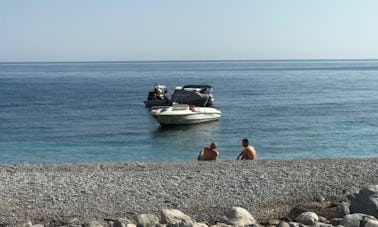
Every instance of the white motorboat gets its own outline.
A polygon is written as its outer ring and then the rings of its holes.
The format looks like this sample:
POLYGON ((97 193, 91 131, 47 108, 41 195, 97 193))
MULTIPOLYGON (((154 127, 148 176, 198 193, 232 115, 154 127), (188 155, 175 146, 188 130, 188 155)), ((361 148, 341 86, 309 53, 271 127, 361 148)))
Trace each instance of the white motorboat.
POLYGON ((193 105, 179 104, 174 104, 171 106, 159 107, 155 107, 152 109, 152 113, 156 121, 162 125, 174 125, 193 124, 219 120, 221 116, 221 111, 211 107, 198 107, 193 105))

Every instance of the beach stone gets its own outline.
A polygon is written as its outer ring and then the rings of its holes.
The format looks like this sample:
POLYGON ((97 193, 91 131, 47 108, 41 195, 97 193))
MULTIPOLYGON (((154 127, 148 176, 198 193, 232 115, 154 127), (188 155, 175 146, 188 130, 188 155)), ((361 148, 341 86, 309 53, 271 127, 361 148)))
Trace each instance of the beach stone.
POLYGON ((290 227, 289 223, 285 221, 282 221, 278 223, 276 227, 290 227))
POLYGON ((266 224, 264 224, 264 227, 276 227, 276 225, 266 224))
POLYGON ((33 226, 31 221, 28 221, 21 226, 25 227, 32 227, 33 226))
POLYGON ((358 213, 354 213, 356 214, 349 214, 343 217, 341 222, 341 226, 342 225, 346 227, 361 227, 364 225, 361 226, 361 222, 363 223, 368 221, 369 220, 374 220, 376 221, 375 217, 369 215, 358 213))
POLYGON ((226 212, 224 216, 224 220, 227 224, 241 226, 248 226, 254 224, 256 224, 256 222, 254 218, 246 209, 239 207, 233 207, 227 211, 226 212))
POLYGON ((350 203, 348 202, 341 202, 337 207, 336 213, 337 211, 337 217, 340 217, 341 218, 348 214, 350 214, 350 203))
POLYGON ((156 227, 167 227, 167 224, 162 224, 160 223, 155 226, 156 227))
POLYGON ((290 222, 288 223, 290 227, 301 227, 301 224, 296 222, 290 222))
POLYGON ((288 215, 288 217, 294 219, 304 212, 312 212, 325 217, 329 219, 336 217, 341 217, 341 218, 347 213, 344 213, 340 212, 340 207, 339 209, 338 204, 334 204, 327 200, 323 202, 313 202, 305 203, 298 205, 291 209, 288 215))
POLYGON ((83 226, 86 227, 103 227, 103 225, 97 221, 95 220, 91 220, 93 221, 90 221, 84 224, 83 226))
POLYGON ((31 221, 28 221, 21 226, 26 227, 44 227, 44 225, 40 224, 35 224, 33 225, 31 221))
POLYGON ((378 221, 374 220, 369 220, 362 226, 365 227, 378 227, 378 221))
POLYGON ((313 212, 305 212, 301 214, 296 218, 296 221, 302 224, 307 225, 314 225, 317 221, 318 223, 319 218, 317 214, 313 212))
POLYGON ((188 223, 190 224, 185 224, 179 226, 181 227, 208 227, 208 225, 204 223, 188 223))
POLYGON ((212 225, 209 227, 229 227, 233 226, 228 224, 217 222, 219 223, 214 224, 216 225, 212 225))
POLYGON ((175 225, 175 226, 183 224, 193 223, 192 219, 181 211, 174 209, 163 209, 161 213, 161 222, 162 224, 175 225))
POLYGON ((342 221, 342 218, 332 218, 330 221, 331 224, 335 226, 340 225, 342 221))
POLYGON ((74 219, 69 219, 71 220, 67 221, 67 225, 70 226, 82 226, 80 224, 80 220, 77 218, 72 218, 74 219))
POLYGON ((271 226, 277 226, 281 221, 277 219, 269 219, 266 223, 267 226, 273 225, 271 226))
POLYGON ((159 217, 158 217, 154 214, 139 214, 137 218, 137 226, 140 227, 155 227, 160 222, 159 217))
POLYGON ((257 224, 259 223, 255 223, 247 226, 250 227, 262 227, 264 226, 257 224))
POLYGON ((118 218, 115 220, 114 221, 112 225, 112 227, 125 227, 130 224, 133 224, 133 222, 127 218, 118 218))
POLYGON ((318 222, 313 225, 311 226, 314 227, 333 227, 333 225, 332 224, 328 224, 320 222, 318 222))
POLYGON ((123 223, 118 220, 114 220, 113 222, 112 220, 109 224, 109 226, 114 227, 126 227, 126 224, 123 223))
POLYGON ((351 203, 350 206, 350 212, 353 213, 361 213, 374 216, 378 218, 378 185, 373 185, 375 186, 370 186, 362 189, 357 193, 347 196, 351 203))
POLYGON ((319 216, 318 214, 318 222, 325 223, 325 224, 329 224, 329 223, 328 219, 322 216, 319 216))

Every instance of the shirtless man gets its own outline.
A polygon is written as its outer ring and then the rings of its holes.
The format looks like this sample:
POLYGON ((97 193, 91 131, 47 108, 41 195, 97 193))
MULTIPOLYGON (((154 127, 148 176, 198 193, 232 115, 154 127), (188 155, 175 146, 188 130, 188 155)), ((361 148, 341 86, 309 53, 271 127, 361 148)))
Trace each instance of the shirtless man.
POLYGON ((210 144, 210 147, 206 147, 200 151, 198 159, 200 161, 207 161, 218 160, 219 156, 219 153, 217 149, 217 146, 214 142, 210 144))
POLYGON ((253 146, 249 144, 249 143, 248 139, 243 139, 242 141, 242 145, 245 149, 238 155, 237 160, 256 160, 257 158, 256 152, 253 146))

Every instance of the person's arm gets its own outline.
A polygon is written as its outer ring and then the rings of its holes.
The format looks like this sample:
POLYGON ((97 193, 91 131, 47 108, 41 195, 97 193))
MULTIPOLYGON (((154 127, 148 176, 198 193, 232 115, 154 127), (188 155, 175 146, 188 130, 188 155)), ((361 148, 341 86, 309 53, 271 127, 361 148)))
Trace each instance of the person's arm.
POLYGON ((242 151, 238 156, 236 160, 240 160, 240 158, 242 155, 244 151, 242 151))
POLYGON ((200 161, 201 160, 203 155, 204 149, 203 149, 201 150, 200 150, 197 160, 200 161))

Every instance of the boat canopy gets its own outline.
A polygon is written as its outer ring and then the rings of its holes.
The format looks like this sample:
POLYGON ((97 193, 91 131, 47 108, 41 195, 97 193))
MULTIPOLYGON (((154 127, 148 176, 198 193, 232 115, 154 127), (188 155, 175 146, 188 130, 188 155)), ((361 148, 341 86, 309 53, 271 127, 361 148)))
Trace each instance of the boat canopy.
POLYGON ((188 88, 194 89, 195 88, 206 88, 207 90, 207 88, 211 89, 212 87, 209 85, 185 85, 183 88, 183 89, 188 88))

